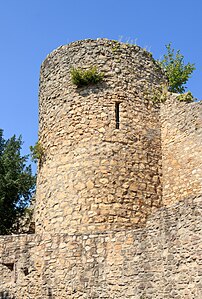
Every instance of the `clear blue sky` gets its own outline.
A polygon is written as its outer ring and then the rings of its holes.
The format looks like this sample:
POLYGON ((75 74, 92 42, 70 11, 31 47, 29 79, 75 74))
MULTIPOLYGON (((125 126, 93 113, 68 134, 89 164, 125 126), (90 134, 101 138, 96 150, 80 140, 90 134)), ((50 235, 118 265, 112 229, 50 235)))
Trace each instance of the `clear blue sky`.
POLYGON ((122 41, 132 40, 142 47, 147 47, 153 54, 155 59, 159 59, 165 51, 165 44, 172 42, 174 49, 180 49, 187 62, 195 63, 197 69, 188 83, 188 87, 196 98, 202 99, 202 86, 201 82, 202 72, 202 0, 89 0, 0 0, 0 34, 1 38, 0 49, 0 76, 1 92, 0 96, 1 106, 0 126, 4 131, 5 138, 10 137, 14 134, 23 136, 24 144, 23 153, 28 153, 30 145, 34 144, 37 139, 38 121, 38 86, 40 66, 46 55, 59 46, 80 39, 104 37, 118 40, 122 35, 122 41))

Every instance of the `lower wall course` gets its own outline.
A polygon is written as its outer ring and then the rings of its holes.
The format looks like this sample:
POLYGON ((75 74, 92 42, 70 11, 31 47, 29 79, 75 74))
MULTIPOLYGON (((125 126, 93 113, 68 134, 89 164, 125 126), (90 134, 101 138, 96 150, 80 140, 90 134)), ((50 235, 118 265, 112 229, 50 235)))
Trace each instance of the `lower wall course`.
POLYGON ((0 292, 9 294, 6 298, 24 299, 65 298, 100 298, 169 299, 198 299, 202 298, 202 267, 202 241, 201 235, 202 229, 201 217, 202 213, 202 197, 198 196, 176 203, 169 207, 163 207, 148 218, 144 227, 131 230, 108 231, 104 233, 78 234, 71 235, 67 234, 18 235, 0 237, 0 292))

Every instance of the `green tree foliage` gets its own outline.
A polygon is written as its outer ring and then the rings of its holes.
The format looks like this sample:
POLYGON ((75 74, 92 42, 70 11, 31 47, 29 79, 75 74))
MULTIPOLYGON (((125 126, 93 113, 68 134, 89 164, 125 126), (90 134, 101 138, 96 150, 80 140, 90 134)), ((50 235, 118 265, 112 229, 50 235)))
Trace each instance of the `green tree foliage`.
POLYGON ((180 52, 180 50, 177 50, 175 54, 175 50, 171 48, 171 44, 170 42, 167 46, 166 44, 167 54, 163 55, 163 59, 160 63, 162 67, 165 71, 167 75, 169 82, 169 91, 177 93, 181 93, 185 92, 186 87, 185 86, 186 83, 195 69, 195 65, 190 63, 186 64, 184 62, 184 57, 180 52))
POLYGON ((8 234, 12 232, 12 227, 18 218, 23 215, 26 207, 27 206, 35 188, 35 176, 33 176, 31 170, 31 165, 27 166, 26 163, 29 156, 21 156, 20 152, 22 145, 22 141, 21 136, 17 139, 15 135, 6 141, 3 137, 3 131, 4 130, 0 129, 0 234, 8 234))

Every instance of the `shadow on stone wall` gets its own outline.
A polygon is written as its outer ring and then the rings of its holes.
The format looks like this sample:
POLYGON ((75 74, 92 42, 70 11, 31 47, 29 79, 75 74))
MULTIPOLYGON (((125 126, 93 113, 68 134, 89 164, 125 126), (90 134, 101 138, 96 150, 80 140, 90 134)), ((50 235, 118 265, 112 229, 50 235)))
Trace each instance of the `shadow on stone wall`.
POLYGON ((0 293, 0 299, 15 299, 15 297, 14 296, 9 294, 9 292, 5 291, 1 292, 0 293))

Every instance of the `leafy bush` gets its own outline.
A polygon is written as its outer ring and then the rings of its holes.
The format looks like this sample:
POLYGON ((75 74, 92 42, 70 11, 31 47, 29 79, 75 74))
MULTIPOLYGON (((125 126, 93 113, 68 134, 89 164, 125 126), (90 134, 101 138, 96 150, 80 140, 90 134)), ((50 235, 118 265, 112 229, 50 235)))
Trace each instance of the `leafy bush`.
POLYGON ((72 68, 70 72, 71 78, 72 83, 76 85, 77 87, 88 86, 86 85, 96 84, 102 81, 103 79, 103 74, 98 72, 97 68, 95 67, 91 67, 91 68, 87 70, 83 70, 79 68, 72 68))
POLYGON ((40 142, 35 142, 37 143, 33 146, 30 146, 31 155, 32 161, 36 162, 38 161, 40 162, 44 153, 44 150, 40 142))
POLYGON ((184 61, 184 57, 180 52, 178 49, 175 55, 175 50, 171 48, 171 43, 165 46, 167 50, 167 54, 165 54, 163 59, 164 60, 160 61, 160 64, 165 71, 167 75, 169 82, 169 91, 178 93, 182 93, 185 92, 186 87, 184 86, 190 77, 192 73, 195 69, 195 65, 190 63, 189 63, 185 65, 184 61))
POLYGON ((189 92, 182 94, 177 97, 178 100, 182 102, 186 102, 189 103, 194 101, 194 98, 191 92, 189 90, 189 92))

